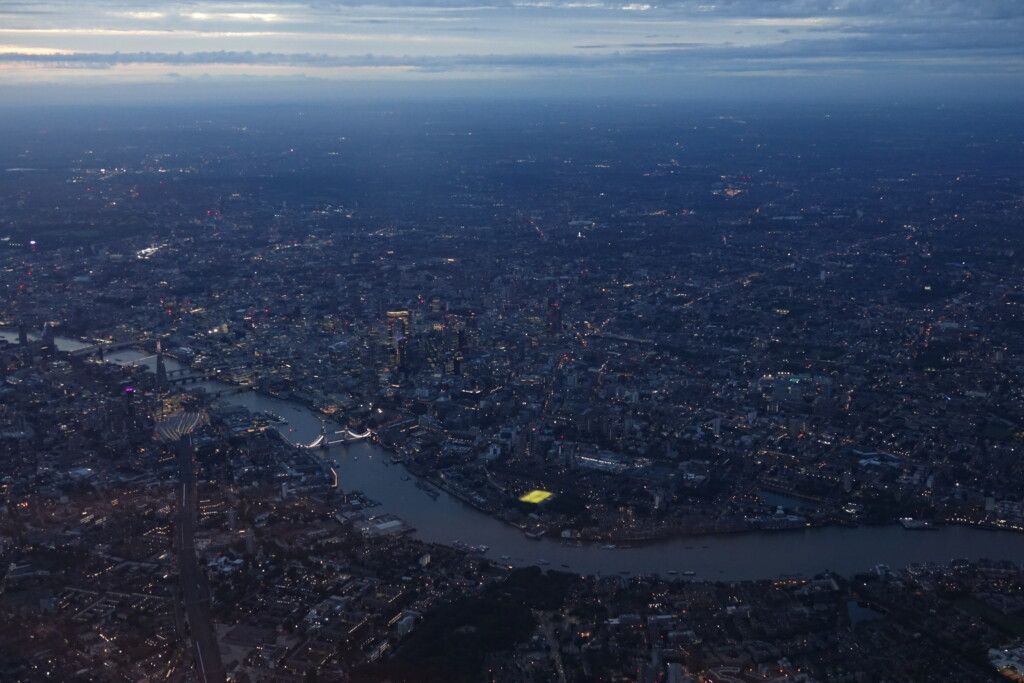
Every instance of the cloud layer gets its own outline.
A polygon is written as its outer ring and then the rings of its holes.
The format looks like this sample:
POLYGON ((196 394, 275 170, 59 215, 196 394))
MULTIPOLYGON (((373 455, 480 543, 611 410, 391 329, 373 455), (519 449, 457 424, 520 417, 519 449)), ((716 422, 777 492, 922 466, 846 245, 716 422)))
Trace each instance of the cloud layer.
POLYGON ((724 77, 757 75, 779 79, 858 79, 867 88, 875 80, 904 79, 922 87, 933 81, 937 93, 958 79, 983 79, 994 87, 1024 90, 1024 2, 1014 0, 674 0, 637 2, 600 0, 368 0, 308 2, 162 2, 152 0, 82 3, 58 0, 37 3, 14 0, 0 4, 0 84, 62 81, 87 72, 106 82, 149 80, 155 82, 185 75, 230 74, 252 78, 290 74, 343 81, 360 72, 399 70, 407 77, 496 78, 682 78, 714 84, 724 77))

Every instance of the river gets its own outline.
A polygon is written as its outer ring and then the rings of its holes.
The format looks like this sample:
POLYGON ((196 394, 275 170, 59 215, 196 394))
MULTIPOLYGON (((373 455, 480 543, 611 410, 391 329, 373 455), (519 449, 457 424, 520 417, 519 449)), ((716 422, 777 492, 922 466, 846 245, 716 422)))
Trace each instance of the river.
MULTIPOLYGON (((535 564, 587 574, 661 574, 694 572, 697 579, 716 580, 768 579, 790 574, 812 575, 827 569, 848 575, 883 563, 898 569, 912 563, 945 562, 955 558, 1024 560, 1024 535, 948 524, 935 531, 907 531, 898 525, 853 528, 833 527, 684 538, 627 548, 605 549, 598 544, 568 545, 556 538, 529 540, 520 531, 481 512, 442 491, 435 499, 417 487, 403 466, 391 464, 388 453, 372 442, 360 442, 317 452, 334 461, 342 489, 359 490, 382 505, 374 511, 394 513, 416 528, 415 536, 424 541, 450 544, 454 540, 491 546, 486 557, 519 565, 535 564)), ((292 443, 309 444, 320 434, 319 415, 299 404, 245 391, 219 399, 255 411, 270 410, 288 420, 278 428, 292 443)), ((139 351, 123 350, 106 355, 106 360, 124 365, 141 364, 154 368, 155 358, 139 351)), ((57 338, 57 347, 64 350, 83 347, 78 341, 57 338)), ((212 392, 227 386, 217 381, 198 384, 212 392)), ((0 337, 16 342, 17 334, 0 330, 0 337)), ((181 367, 169 358, 166 365, 170 371, 181 367)))

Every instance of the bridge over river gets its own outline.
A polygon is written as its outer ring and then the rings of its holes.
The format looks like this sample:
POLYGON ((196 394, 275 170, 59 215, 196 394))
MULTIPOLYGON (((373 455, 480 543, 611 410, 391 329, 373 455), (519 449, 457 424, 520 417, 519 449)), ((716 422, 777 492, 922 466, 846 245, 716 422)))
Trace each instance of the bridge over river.
POLYGON ((336 431, 329 435, 324 428, 314 441, 305 446, 307 448, 324 448, 357 442, 368 438, 373 435, 372 431, 368 429, 361 433, 356 433, 349 429, 345 429, 336 431))
MULTIPOLYGON (((105 355, 105 354, 139 346, 144 342, 137 340, 132 341, 128 341, 109 343, 98 343, 90 345, 83 345, 72 350, 68 350, 69 354, 74 357, 84 357, 105 355)), ((58 339, 57 345, 59 350, 63 346, 58 339)), ((85 342, 79 342, 81 345, 85 342)))

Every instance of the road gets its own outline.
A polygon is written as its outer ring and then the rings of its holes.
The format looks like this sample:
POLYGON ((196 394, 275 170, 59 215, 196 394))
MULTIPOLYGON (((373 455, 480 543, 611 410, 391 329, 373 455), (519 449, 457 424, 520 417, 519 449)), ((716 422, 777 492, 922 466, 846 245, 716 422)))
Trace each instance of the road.
POLYGON ((548 643, 549 649, 558 677, 559 683, 566 683, 567 679, 561 654, 559 643, 555 635, 553 626, 547 614, 536 609, 534 613, 542 627, 542 631, 548 643))
POLYGON ((193 651, 200 680, 209 683, 222 683, 227 681, 215 635, 209 617, 210 593, 205 575, 200 568, 195 551, 195 526, 197 499, 194 460, 194 451, 190 437, 184 437, 173 444, 177 452, 179 472, 178 520, 176 538, 179 557, 181 589, 186 617, 190 628, 193 651))

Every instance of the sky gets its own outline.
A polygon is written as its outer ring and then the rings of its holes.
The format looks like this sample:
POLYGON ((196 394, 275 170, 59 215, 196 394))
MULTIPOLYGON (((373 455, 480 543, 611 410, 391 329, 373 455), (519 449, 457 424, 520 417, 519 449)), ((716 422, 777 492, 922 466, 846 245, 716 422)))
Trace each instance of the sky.
POLYGON ((323 0, 311 2, 218 0, 199 2, 156 0, 54 0, 39 2, 0 0, 0 97, 75 99, 295 97, 486 95, 520 97, 528 94, 636 98, 766 98, 923 99, 931 101, 1022 98, 1024 83, 1024 0, 323 0))

